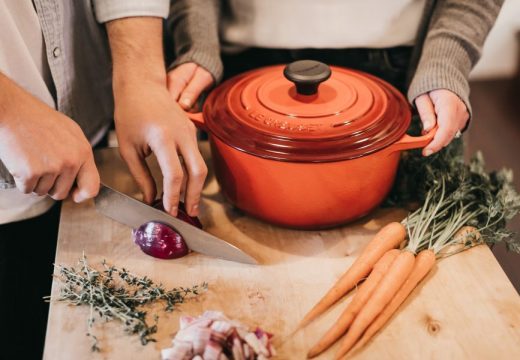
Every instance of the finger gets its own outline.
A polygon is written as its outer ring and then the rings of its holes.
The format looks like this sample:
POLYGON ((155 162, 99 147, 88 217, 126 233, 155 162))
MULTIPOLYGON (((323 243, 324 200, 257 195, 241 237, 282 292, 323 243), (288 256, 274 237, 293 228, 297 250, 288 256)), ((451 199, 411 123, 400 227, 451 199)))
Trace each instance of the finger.
POLYGON ((76 187, 72 193, 72 197, 74 202, 79 203, 87 199, 93 198, 98 194, 100 185, 100 178, 92 155, 80 168, 77 174, 76 181, 76 187))
POLYGON ((433 140, 427 146, 423 151, 423 156, 428 156, 440 150, 445 146, 449 144, 454 137, 458 129, 458 124, 455 113, 451 107, 447 106, 439 106, 437 112, 438 125, 438 129, 435 135, 433 140))
POLYGON ((32 175, 28 175, 30 176, 23 177, 13 176, 16 186, 19 190, 21 192, 27 194, 29 194, 33 192, 39 180, 40 176, 32 175))
POLYGON ((448 107, 452 108, 455 115, 459 130, 464 129, 469 119, 469 113, 466 105, 461 99, 458 95, 451 91, 446 89, 437 89, 439 90, 434 90, 429 93, 430 97, 436 108, 439 107, 439 108, 448 107))
POLYGON ((144 158, 140 156, 133 148, 122 147, 120 148, 121 156, 126 163, 132 175, 143 195, 144 202, 151 204, 155 199, 157 191, 156 184, 149 168, 144 158))
POLYGON ((168 72, 167 79, 167 86, 170 93, 172 97, 175 101, 178 101, 180 95, 185 88, 193 77, 197 68, 197 64, 193 63, 186 63, 178 66, 172 70, 168 72))
POLYGON ((66 198, 69 194, 74 184, 76 177, 78 169, 70 169, 70 170, 62 173, 55 179, 54 185, 49 191, 49 196, 55 200, 62 200, 66 198))
POLYGON ((458 114, 458 118, 459 122, 458 129, 462 131, 466 129, 470 116, 467 108, 465 104, 462 100, 458 99, 457 98, 459 111, 458 114))
POLYGON ((429 95, 427 94, 422 94, 415 99, 415 104, 421 120, 423 124, 424 133, 428 132, 435 127, 436 123, 436 117, 434 105, 429 95))
POLYGON ((199 212, 199 205, 201 194, 208 171, 207 167, 198 149, 196 142, 187 141, 186 144, 181 145, 181 151, 188 174, 187 186, 186 188, 185 205, 189 216, 198 216, 199 212))
POLYGON ((177 216, 178 206, 183 178, 183 173, 181 164, 177 154, 177 151, 172 142, 164 141, 164 142, 153 144, 151 147, 156 156, 160 168, 163 175, 163 203, 165 210, 173 216, 177 216))
POLYGON ((43 176, 39 178, 38 182, 33 190, 33 194, 34 193, 41 196, 48 194, 51 189, 54 185, 56 179, 58 175, 56 173, 52 173, 50 174, 46 174, 43 176))
POLYGON ((189 110, 195 103, 203 91, 209 88, 213 83, 213 79, 211 75, 208 71, 201 67, 197 67, 197 68, 193 77, 185 88, 181 93, 179 103, 185 110, 189 110))

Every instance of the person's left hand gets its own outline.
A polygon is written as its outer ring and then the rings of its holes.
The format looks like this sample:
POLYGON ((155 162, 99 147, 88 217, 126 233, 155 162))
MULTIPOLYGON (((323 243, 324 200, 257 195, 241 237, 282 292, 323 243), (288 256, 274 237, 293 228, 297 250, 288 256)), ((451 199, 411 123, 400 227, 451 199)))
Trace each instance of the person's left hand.
POLYGON ((423 129, 425 133, 429 131, 438 125, 438 129, 432 141, 423 150, 423 155, 428 156, 440 150, 451 142, 455 137, 458 132, 464 129, 469 119, 469 113, 465 104, 456 94, 446 89, 438 89, 419 96, 415 99, 415 104, 423 125, 423 129))
POLYGON ((176 217, 184 177, 183 166, 180 161, 179 156, 183 157, 187 175, 187 185, 185 199, 186 210, 190 216, 197 216, 199 212, 198 208, 202 190, 207 173, 207 168, 197 146, 196 129, 185 113, 171 97, 164 83, 148 80, 115 89, 115 119, 116 131, 120 149, 120 153, 143 193, 145 202, 151 203, 156 195, 156 186, 145 159, 152 152, 156 155, 163 177, 163 204, 166 211, 176 217))
POLYGON ((167 75, 167 87, 173 99, 185 110, 190 110, 196 103, 201 93, 211 87, 214 83, 213 77, 207 70, 195 63, 189 62, 180 65, 169 71, 167 75))

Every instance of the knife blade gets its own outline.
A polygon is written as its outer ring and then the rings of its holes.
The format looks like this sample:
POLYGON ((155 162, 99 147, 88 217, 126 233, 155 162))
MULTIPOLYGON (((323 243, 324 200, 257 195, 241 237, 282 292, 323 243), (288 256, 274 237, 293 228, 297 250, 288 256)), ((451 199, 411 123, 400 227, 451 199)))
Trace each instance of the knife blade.
POLYGON ((164 223, 173 227, 184 239, 191 250, 207 255, 220 258, 227 260, 249 264, 258 264, 258 262, 252 257, 233 245, 170 215, 160 210, 154 208, 129 196, 122 193, 108 186, 101 184, 99 193, 94 200, 97 211, 114 220, 132 228, 136 228, 145 223, 151 221, 156 221, 164 223))

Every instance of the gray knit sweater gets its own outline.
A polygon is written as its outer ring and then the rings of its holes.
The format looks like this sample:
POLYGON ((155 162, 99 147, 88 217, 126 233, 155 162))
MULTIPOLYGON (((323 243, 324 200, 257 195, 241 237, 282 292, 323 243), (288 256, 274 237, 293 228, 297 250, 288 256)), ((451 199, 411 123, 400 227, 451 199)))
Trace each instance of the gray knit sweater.
MULTIPOLYGON (((471 115, 468 78, 470 72, 480 57, 483 44, 499 13, 504 0, 427 0, 416 40, 409 76, 408 98, 411 104, 418 95, 437 89, 447 89, 455 93, 463 100, 471 115)), ((186 62, 195 62, 209 71, 217 82, 222 79, 223 67, 220 58, 220 50, 218 34, 218 22, 220 11, 227 11, 220 4, 221 0, 172 0, 170 14, 167 24, 169 30, 172 34, 177 58, 170 68, 186 62)))

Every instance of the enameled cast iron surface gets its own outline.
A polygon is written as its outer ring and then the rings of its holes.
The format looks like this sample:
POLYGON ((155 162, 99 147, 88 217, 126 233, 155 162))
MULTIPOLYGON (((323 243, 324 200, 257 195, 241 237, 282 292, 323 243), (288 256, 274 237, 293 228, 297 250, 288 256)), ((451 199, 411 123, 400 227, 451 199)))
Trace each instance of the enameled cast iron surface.
MULTIPOLYGON (((330 227, 354 220, 368 213, 380 204, 388 193, 394 181, 401 150, 425 146, 433 138, 433 132, 416 138, 405 135, 411 120, 411 112, 405 98, 389 84, 368 74, 333 66, 330 77, 322 76, 325 82, 315 84, 314 92, 303 89, 311 95, 299 94, 301 84, 294 84, 283 76, 284 66, 275 66, 250 71, 224 82, 209 95, 201 114, 189 115, 195 123, 209 132, 216 175, 223 192, 230 202, 251 215, 279 225, 306 229, 330 227)), ((305 70, 301 75, 305 80, 305 70)))

